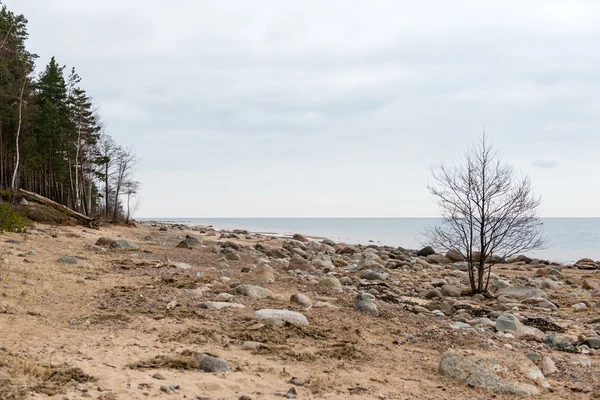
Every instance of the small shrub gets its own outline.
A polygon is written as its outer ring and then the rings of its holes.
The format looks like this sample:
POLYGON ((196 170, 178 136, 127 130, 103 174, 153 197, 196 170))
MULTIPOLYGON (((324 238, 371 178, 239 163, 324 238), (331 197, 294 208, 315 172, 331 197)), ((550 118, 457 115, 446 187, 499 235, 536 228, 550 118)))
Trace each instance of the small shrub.
POLYGON ((8 231, 11 232, 18 232, 23 231, 26 226, 26 221, 22 214, 15 212, 12 208, 9 203, 2 203, 0 206, 0 232, 8 231))

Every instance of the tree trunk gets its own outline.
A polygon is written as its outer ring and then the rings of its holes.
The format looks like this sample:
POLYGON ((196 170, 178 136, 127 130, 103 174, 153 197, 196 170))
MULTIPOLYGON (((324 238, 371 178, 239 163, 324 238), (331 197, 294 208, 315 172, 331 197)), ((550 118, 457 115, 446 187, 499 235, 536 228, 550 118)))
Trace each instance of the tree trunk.
POLYGON ((90 227, 97 227, 96 220, 72 210, 65 206, 47 198, 38 194, 21 189, 20 188, 19 192, 32 200, 51 207, 59 211, 60 211, 90 227))
POLYGON ((16 135, 16 161, 13 173, 11 185, 12 190, 15 191, 17 190, 17 177, 19 166, 20 161, 19 138, 21 129, 22 121, 22 114, 23 98, 26 82, 27 80, 25 76, 20 93, 19 104, 18 125, 16 135))

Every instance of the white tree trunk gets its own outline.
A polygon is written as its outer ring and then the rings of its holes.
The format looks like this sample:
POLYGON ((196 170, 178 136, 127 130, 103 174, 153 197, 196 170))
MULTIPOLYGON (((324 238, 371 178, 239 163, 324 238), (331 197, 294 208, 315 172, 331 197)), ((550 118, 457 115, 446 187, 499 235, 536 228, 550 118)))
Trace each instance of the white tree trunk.
POLYGON ((13 173, 11 185, 13 191, 17 191, 17 180, 20 158, 19 140, 22 122, 22 117, 23 99, 24 93, 27 77, 24 77, 19 99, 19 110, 18 125, 16 135, 16 162, 15 167, 13 173))

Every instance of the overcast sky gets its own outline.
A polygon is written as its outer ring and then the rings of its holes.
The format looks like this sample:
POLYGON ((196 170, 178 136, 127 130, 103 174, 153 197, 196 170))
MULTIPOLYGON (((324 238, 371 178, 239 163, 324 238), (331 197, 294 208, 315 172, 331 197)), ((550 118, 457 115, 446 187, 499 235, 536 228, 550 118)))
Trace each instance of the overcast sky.
POLYGON ((40 55, 38 70, 54 55, 59 63, 76 67, 87 92, 99 103, 103 123, 120 144, 133 145, 141 161, 136 174, 142 185, 138 217, 412 217, 437 215, 437 209, 426 189, 430 166, 456 159, 484 128, 506 161, 531 178, 536 192, 542 196, 544 216, 600 216, 600 1, 504 1, 222 0, 101 0, 4 0, 11 10, 29 18, 30 49, 40 55))

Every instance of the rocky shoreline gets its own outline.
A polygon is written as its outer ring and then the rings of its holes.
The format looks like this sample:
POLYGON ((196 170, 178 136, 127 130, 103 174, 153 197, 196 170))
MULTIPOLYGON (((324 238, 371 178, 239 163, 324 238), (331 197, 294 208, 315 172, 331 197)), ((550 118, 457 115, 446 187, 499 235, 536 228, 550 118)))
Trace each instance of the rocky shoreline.
MULTIPOLYGON (((470 386, 481 387, 500 394, 523 395, 537 394, 551 387, 545 379, 549 376, 571 376, 574 369, 590 377, 578 381, 584 386, 572 389, 598 393, 600 380, 593 378, 592 359, 600 355, 600 262, 585 258, 571 265, 519 256, 496 264, 489 284, 493 297, 489 298, 482 295, 468 296, 467 264, 458 253, 437 254, 431 247, 415 250, 374 245, 352 245, 308 238, 300 234, 278 238, 252 233, 242 229, 216 231, 210 226, 189 227, 175 224, 166 229, 191 230, 203 235, 218 237, 215 249, 227 260, 237 260, 241 252, 252 252, 256 258, 255 265, 246 272, 260 276, 264 282, 274 282, 276 273, 281 272, 300 277, 315 285, 346 296, 353 296, 353 309, 371 317, 380 317, 379 305, 395 304, 405 311, 420 315, 434 316, 448 321, 441 336, 466 332, 478 334, 488 347, 518 349, 519 357, 507 360, 503 366, 516 374, 509 383, 494 373, 500 363, 483 355, 451 350, 442 354, 438 373, 463 381, 470 386), (260 240, 250 248, 238 244, 248 240, 260 240), (276 240, 283 240, 281 246, 268 244, 276 240)), ((245 296, 270 296, 258 289, 234 283, 233 287, 245 296)), ((315 306, 308 297, 298 292, 289 300, 307 308, 315 306)), ((298 315, 278 315, 273 317, 297 324, 298 315)), ((337 307, 329 302, 318 302, 317 307, 337 307)), ((409 337, 395 339, 398 344, 415 339, 409 337)), ((302 315, 303 323, 309 323, 302 315)))

